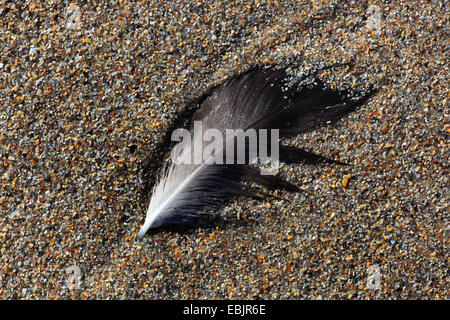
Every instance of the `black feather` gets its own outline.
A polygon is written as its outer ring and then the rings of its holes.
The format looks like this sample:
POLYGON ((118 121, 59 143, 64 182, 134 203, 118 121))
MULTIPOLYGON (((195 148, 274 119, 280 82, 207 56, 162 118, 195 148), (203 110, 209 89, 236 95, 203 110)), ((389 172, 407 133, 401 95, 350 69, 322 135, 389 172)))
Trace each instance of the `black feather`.
MULTIPOLYGON (((283 68, 272 67, 268 68, 257 67, 234 77, 214 88, 202 99, 199 107, 190 118, 180 117, 177 123, 190 123, 186 126, 193 132, 193 121, 201 121, 204 129, 216 128, 225 136, 225 129, 278 129, 281 138, 295 135, 338 120, 364 104, 376 92, 372 90, 359 98, 350 98, 350 92, 328 89, 314 74, 314 85, 299 85, 300 80, 288 86, 288 80, 292 78, 283 68)), ((181 164, 169 163, 154 188, 145 223, 137 237, 142 237, 149 228, 156 228, 170 225, 191 223, 206 214, 213 212, 234 198, 245 195, 257 198, 262 197, 248 183, 255 183, 270 189, 283 189, 294 192, 300 191, 296 186, 276 176, 261 175, 259 170, 249 165, 252 159, 248 158, 245 163, 240 165, 203 164, 181 164)), ((282 145, 279 150, 280 160, 290 163, 342 163, 304 150, 282 145)))

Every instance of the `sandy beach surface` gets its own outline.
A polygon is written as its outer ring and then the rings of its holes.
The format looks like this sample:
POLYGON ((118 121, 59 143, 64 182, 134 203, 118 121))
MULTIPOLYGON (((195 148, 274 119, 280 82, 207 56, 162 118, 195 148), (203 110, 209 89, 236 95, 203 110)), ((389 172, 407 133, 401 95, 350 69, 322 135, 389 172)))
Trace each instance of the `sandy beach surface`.
POLYGON ((449 100, 449 8, 445 1, 158 1, 76 2, 56 1, 1 1, 0 18, 0 299, 449 299, 449 100), (290 143, 345 162, 350 165, 282 165, 280 175, 302 188, 302 193, 279 193, 285 200, 257 201, 238 199, 219 212, 222 221, 216 227, 196 228, 185 232, 165 231, 134 240, 144 220, 150 194, 143 188, 148 178, 151 186, 162 163, 147 163, 179 110, 217 84, 256 65, 297 64, 304 74, 325 66, 352 61, 355 67, 322 74, 331 83, 363 87, 374 84, 380 91, 367 105, 337 124, 291 139, 290 143))

